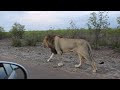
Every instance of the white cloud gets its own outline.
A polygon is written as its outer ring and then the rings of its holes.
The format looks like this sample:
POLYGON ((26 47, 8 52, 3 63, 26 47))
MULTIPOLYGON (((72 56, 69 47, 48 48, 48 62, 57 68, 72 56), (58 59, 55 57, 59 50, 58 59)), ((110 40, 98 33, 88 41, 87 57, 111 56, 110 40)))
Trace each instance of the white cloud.
POLYGON ((25 13, 23 18, 22 16, 22 20, 29 23, 34 23, 38 24, 36 23, 43 24, 54 24, 59 22, 60 20, 60 19, 56 17, 56 12, 43 11, 39 12, 41 11, 37 12, 39 11, 28 11, 26 12, 25 13))
POLYGON ((74 18, 82 16, 87 15, 93 11, 25 11, 24 14, 24 18, 23 16, 21 20, 25 22, 28 22, 31 23, 29 22, 34 23, 38 24, 36 23, 43 24, 49 24, 47 23, 51 24, 55 24, 61 22, 62 22, 66 19, 74 19, 74 18))
MULTIPOLYGON (((89 14, 93 11, 24 11, 24 13, 22 17, 18 17, 17 21, 27 25, 27 26, 35 28, 36 27, 47 27, 48 30, 48 27, 58 27, 65 28, 66 26, 66 28, 70 25, 68 25, 71 19, 72 20, 80 19, 78 18, 89 14)), ((79 21, 84 21, 87 19, 81 18, 80 18, 81 20, 79 21)))
MULTIPOLYGON (((1 25, 4 25, 4 27, 11 28, 11 25, 12 27, 13 23, 18 22, 21 24, 25 25, 26 29, 30 29, 33 30, 40 29, 38 30, 43 29, 41 30, 45 29, 49 29, 49 27, 58 28, 65 28, 69 27, 70 20, 76 21, 75 22, 78 26, 79 27, 85 27, 88 19, 90 15, 90 13, 95 12, 99 12, 97 11, 3 11, 5 12, 0 11, 0 15, 1 25)), ((110 18, 109 18, 111 22, 111 25, 114 26, 116 25, 116 17, 120 16, 120 11, 109 11, 108 15, 109 15, 110 18), (115 24, 112 24, 113 23, 115 24)))

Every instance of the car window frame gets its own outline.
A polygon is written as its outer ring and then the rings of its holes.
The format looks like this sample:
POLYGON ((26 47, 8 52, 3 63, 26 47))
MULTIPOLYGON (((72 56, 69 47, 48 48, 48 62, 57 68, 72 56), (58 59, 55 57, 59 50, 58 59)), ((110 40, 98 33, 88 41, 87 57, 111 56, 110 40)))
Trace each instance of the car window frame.
POLYGON ((13 71, 13 67, 12 69, 11 64, 6 64, 8 63, 4 64, 3 65, 5 70, 8 76, 9 77, 13 71), (7 67, 4 65, 9 65, 9 67, 7 67), (8 69, 11 69, 11 71, 9 70, 8 72, 8 69))
POLYGON ((3 64, 1 62, 0 64, 2 64, 2 67, 5 73, 5 77, 3 78, 0 79, 7 79, 8 77, 7 71, 6 70, 3 64))

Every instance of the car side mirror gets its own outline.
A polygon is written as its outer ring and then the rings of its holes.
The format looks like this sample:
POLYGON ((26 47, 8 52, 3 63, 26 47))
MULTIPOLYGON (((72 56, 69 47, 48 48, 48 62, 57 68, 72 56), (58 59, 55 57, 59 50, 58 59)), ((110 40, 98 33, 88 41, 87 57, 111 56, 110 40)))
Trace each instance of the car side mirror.
POLYGON ((27 79, 27 70, 21 65, 16 63, 3 61, 0 61, 0 79, 27 79))

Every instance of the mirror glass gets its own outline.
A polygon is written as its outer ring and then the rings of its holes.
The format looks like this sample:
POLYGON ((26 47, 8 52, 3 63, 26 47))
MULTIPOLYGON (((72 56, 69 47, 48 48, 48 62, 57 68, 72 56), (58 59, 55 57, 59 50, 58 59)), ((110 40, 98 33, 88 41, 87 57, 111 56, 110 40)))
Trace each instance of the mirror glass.
POLYGON ((23 70, 20 66, 12 65, 11 65, 14 71, 15 71, 15 72, 16 77, 15 75, 16 79, 25 79, 25 74, 23 70))
POLYGON ((7 75, 4 69, 4 67, 2 63, 0 63, 0 79, 5 79, 7 75))
POLYGON ((19 65, 11 63, 0 63, 0 79, 27 79, 27 74, 24 68, 19 65))

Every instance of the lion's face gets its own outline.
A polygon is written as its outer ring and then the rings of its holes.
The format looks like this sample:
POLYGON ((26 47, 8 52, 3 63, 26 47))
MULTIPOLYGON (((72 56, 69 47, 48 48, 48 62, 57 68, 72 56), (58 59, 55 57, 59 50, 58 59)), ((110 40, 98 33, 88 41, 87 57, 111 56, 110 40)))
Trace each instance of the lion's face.
MULTIPOLYGON (((43 45, 46 49, 46 47, 49 48, 53 48, 51 49, 55 48, 54 41, 54 39, 56 35, 48 35, 44 37, 43 41, 43 45)), ((58 37, 63 38, 61 36, 58 37)))
POLYGON ((52 35, 48 35, 44 37, 46 38, 43 39, 43 46, 49 48, 54 48, 54 37, 56 37, 52 35))
POLYGON ((43 40, 43 44, 44 48, 48 47, 47 48, 49 47, 47 37, 48 39, 47 35, 43 40))

